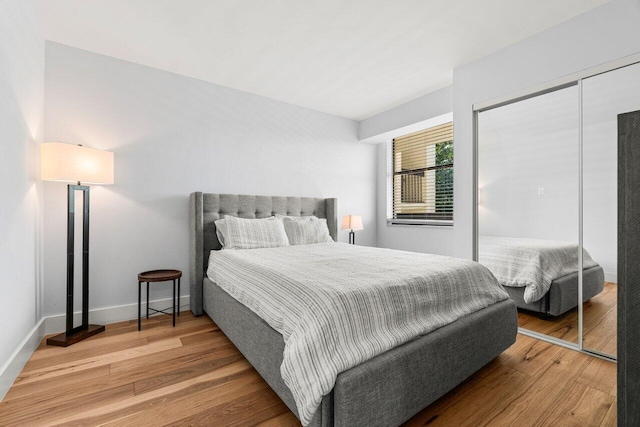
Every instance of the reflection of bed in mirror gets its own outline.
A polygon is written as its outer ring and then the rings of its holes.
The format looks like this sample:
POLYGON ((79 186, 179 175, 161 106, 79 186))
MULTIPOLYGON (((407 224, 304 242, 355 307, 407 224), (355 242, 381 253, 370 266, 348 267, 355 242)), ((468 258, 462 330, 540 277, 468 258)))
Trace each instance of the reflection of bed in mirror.
MULTIPOLYGON (((516 303, 518 308, 540 313, 545 316, 559 316, 577 307, 578 297, 578 246, 574 243, 561 242, 532 239, 485 236, 479 236, 479 262, 488 267, 516 303)), ((602 267, 592 260, 588 252, 584 249, 583 266, 583 302, 599 294, 604 289, 604 272, 602 267)))

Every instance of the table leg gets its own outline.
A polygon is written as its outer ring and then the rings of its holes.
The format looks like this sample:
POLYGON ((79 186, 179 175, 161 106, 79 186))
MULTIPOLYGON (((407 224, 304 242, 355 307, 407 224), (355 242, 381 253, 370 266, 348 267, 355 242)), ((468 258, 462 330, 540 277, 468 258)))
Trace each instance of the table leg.
POLYGON ((141 283, 139 280, 138 287, 138 331, 142 330, 141 329, 141 283))
POLYGON ((147 296, 146 313, 146 318, 149 319, 149 282, 146 282, 147 291, 146 298, 147 296))
POLYGON ((179 317, 180 315, 180 295, 181 297, 180 288, 181 279, 179 276, 178 281, 178 286, 177 303, 177 313, 179 317))
POLYGON ((173 323, 173 327, 175 327, 176 307, 176 281, 177 280, 173 279, 173 298, 172 311, 173 323))

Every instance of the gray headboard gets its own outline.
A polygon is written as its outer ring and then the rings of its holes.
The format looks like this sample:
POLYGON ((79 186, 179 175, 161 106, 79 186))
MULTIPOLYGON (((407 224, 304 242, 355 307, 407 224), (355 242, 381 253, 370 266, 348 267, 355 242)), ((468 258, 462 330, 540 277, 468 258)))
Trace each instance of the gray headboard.
POLYGON ((337 241, 337 198, 285 197, 206 193, 198 192, 190 193, 190 306, 194 315, 198 316, 203 314, 202 288, 205 271, 208 265, 209 254, 211 250, 217 250, 221 249, 216 233, 215 221, 227 215, 245 218, 264 218, 279 214, 293 216, 308 216, 312 215, 322 218, 326 218, 331 237, 337 241))

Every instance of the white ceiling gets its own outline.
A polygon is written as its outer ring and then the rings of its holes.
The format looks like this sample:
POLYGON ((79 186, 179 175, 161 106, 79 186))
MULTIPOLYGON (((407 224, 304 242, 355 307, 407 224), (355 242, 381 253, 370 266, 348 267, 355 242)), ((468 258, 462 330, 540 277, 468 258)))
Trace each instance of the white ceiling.
POLYGON ((145 65, 348 118, 361 120, 452 83, 453 69, 507 46, 604 3, 610 0, 230 0, 42 0, 45 39, 145 65))

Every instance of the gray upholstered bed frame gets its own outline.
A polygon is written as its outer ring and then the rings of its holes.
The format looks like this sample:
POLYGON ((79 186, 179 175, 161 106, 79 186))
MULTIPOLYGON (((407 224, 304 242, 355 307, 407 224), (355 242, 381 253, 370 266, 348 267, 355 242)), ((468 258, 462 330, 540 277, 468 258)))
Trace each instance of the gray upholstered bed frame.
MULTIPOLYGON (((515 302, 518 308, 540 313, 545 316, 560 316, 577 307, 578 295, 578 274, 575 272, 555 279, 552 283, 549 291, 540 300, 529 303, 524 302, 524 287, 503 287, 515 302)), ((604 287, 604 271, 602 267, 598 265, 584 270, 583 277, 583 303, 600 293, 604 287)))
MULTIPOLYGON (((517 327, 516 307, 513 301, 506 300, 481 310, 444 327, 404 344, 339 374, 333 390, 325 396, 310 425, 315 426, 391 426, 401 424, 463 381, 515 342, 517 327)), ((246 218, 267 217, 276 213, 292 215, 313 215, 326 218, 333 239, 337 236, 337 214, 336 199, 208 194, 197 192, 190 195, 191 275, 191 309, 195 315, 208 314, 293 412, 297 415, 297 409, 291 393, 280 376, 284 343, 282 336, 254 313, 231 297, 204 275, 210 250, 220 249, 213 221, 225 215, 234 215, 246 218)))

